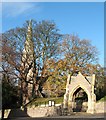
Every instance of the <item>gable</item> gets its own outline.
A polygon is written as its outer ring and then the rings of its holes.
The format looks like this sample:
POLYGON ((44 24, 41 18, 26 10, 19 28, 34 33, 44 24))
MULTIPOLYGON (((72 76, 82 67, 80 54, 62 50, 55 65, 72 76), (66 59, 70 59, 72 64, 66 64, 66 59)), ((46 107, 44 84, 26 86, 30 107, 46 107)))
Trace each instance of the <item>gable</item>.
POLYGON ((88 76, 90 77, 85 77, 80 73, 76 76, 72 76, 71 79, 70 84, 75 84, 79 85, 83 84, 87 85, 91 84, 92 77, 88 76))

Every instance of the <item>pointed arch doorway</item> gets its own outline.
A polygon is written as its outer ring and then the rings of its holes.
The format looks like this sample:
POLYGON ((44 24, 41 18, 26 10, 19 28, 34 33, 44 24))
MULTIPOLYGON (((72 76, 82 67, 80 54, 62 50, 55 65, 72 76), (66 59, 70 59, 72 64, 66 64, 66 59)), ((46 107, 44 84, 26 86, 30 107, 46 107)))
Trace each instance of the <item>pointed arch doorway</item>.
POLYGON ((80 86, 79 89, 78 87, 74 93, 73 92, 72 103, 72 108, 73 112, 86 112, 88 108, 88 98, 87 94, 84 90, 84 88, 83 90, 80 86))

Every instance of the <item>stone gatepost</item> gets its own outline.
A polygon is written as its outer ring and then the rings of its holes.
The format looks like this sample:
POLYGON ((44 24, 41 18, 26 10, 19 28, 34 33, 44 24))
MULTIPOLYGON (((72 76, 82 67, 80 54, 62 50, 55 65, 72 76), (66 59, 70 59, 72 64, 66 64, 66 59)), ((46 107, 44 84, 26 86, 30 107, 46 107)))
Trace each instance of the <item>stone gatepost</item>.
POLYGON ((87 113, 91 113, 92 114, 96 112, 95 108, 96 100, 96 94, 95 96, 94 91, 95 79, 95 75, 93 73, 92 77, 91 88, 91 100, 88 106, 89 108, 87 112, 87 113))
POLYGON ((70 115, 71 115, 73 111, 72 108, 72 100, 69 100, 68 103, 68 111, 70 115))
POLYGON ((95 113, 95 107, 96 99, 96 95, 95 94, 91 94, 91 98, 89 102, 88 100, 88 108, 87 113, 91 113, 91 114, 95 113))
POLYGON ((64 108, 68 108, 68 104, 69 92, 69 87, 70 79, 70 75, 69 73, 67 80, 66 88, 66 92, 64 96, 63 107, 64 108))
POLYGON ((96 95, 94 94, 92 94, 92 113, 95 113, 96 112, 95 108, 96 100, 96 95))
POLYGON ((95 79, 95 74, 93 74, 92 77, 92 84, 91 82, 92 90, 92 111, 90 112, 94 113, 95 112, 95 108, 96 98, 96 94, 95 96, 94 91, 95 79))
POLYGON ((68 108, 68 94, 65 94, 64 97, 63 106, 64 110, 66 108, 68 108))

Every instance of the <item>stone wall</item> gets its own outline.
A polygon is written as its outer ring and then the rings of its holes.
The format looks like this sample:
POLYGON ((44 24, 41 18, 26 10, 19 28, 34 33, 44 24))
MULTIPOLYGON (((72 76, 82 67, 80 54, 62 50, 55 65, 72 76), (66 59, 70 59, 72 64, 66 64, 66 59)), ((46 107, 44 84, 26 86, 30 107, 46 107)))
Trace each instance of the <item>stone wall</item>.
POLYGON ((56 115, 55 108, 56 107, 38 107, 34 108, 28 108, 27 110, 27 114, 32 117, 40 117, 51 116, 56 115))
POLYGON ((99 113, 106 113, 106 102, 97 102, 95 106, 95 110, 97 110, 94 112, 99 113))
POLYGON ((16 109, 11 109, 5 110, 5 113, 4 118, 9 118, 24 117, 43 117, 52 116, 56 116, 57 114, 56 109, 58 108, 56 107, 34 107, 32 106, 31 108, 29 107, 25 109, 20 108, 16 109))
MULTIPOLYGON (((11 109, 5 110, 5 113, 4 118, 9 118, 24 117, 41 117, 54 116, 58 116, 62 115, 62 107, 61 106, 57 106, 53 107, 55 106, 50 107, 46 106, 48 107, 40 107, 42 106, 38 107, 30 106, 32 107, 28 107, 27 109, 21 109, 23 108, 19 109, 11 109)), ((106 102, 97 102, 95 105, 95 109, 96 109, 95 113, 106 113, 106 107, 105 109, 106 102)), ((84 103, 84 105, 85 107, 87 103, 84 103)))

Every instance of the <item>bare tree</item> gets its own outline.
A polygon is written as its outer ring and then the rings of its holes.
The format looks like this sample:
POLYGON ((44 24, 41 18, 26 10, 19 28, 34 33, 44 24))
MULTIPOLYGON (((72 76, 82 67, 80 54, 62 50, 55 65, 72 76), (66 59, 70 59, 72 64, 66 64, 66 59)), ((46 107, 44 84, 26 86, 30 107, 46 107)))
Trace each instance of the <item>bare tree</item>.
POLYGON ((37 56, 38 56, 37 62, 38 68, 38 74, 41 74, 42 77, 44 75, 45 67, 47 60, 49 60, 51 58, 56 58, 58 55, 58 46, 59 40, 60 40, 62 35, 57 32, 59 31, 56 27, 55 23, 50 21, 41 21, 43 22, 39 22, 36 26, 34 30, 34 38, 36 38, 36 40, 34 40, 35 45, 36 47, 35 46, 37 56))
POLYGON ((75 73, 76 71, 80 71, 84 73, 88 72, 86 71, 85 71, 87 67, 87 64, 93 64, 97 62, 98 57, 98 53, 96 47, 91 45, 90 41, 85 39, 81 40, 80 40, 78 36, 72 35, 65 35, 63 38, 63 40, 60 45, 61 47, 60 46, 61 51, 61 55, 62 53, 64 57, 62 58, 66 61, 67 65, 67 68, 68 72, 75 73))

